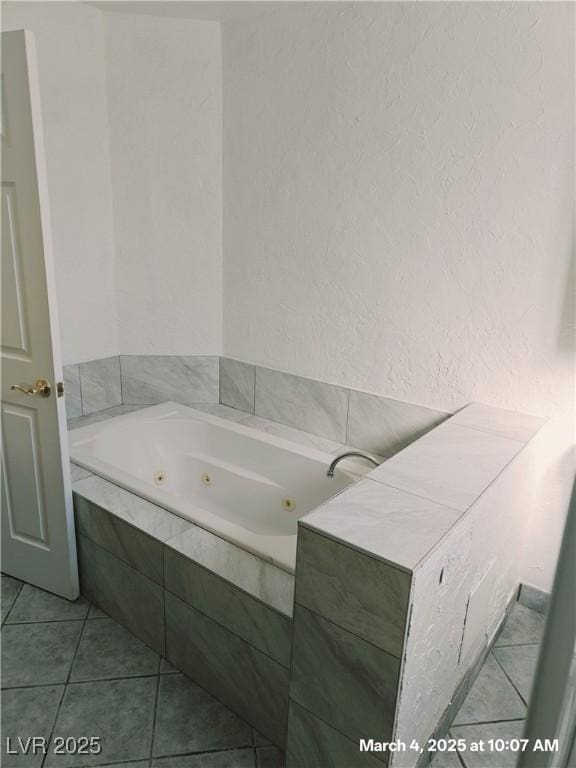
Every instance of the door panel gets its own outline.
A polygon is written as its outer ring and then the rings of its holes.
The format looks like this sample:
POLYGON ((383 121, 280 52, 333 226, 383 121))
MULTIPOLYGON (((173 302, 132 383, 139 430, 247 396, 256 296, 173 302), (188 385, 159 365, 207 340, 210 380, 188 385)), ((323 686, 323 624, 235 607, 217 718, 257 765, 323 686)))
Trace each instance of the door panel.
POLYGON ((1 341, 2 456, 1 469, 2 501, 2 571, 71 599, 79 595, 64 400, 57 397, 56 382, 62 380, 47 191, 34 46, 30 32, 16 31, 2 33, 1 113, 2 117, 2 195, 0 212, 2 220, 1 257, 2 274, 1 341), (38 379, 46 379, 51 385, 50 396, 44 397, 33 387, 38 379))

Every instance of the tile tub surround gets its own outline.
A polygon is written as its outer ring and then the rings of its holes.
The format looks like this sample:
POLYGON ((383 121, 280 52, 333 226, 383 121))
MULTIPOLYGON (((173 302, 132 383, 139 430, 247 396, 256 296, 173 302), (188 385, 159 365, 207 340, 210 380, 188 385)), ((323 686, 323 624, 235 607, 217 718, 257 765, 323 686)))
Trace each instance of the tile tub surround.
MULTIPOLYGON (((435 733, 451 700, 469 669, 475 668, 489 646, 517 584, 513 552, 519 523, 509 512, 509 500, 528 470, 519 454, 543 421, 488 408, 486 423, 479 421, 478 406, 472 406, 469 420, 465 408, 454 425, 447 420, 300 521, 290 700, 310 712, 308 739, 322 745, 322 730, 328 727, 353 740, 359 737, 358 710, 367 709, 362 736, 383 740, 387 735, 404 740, 416 738, 422 743, 435 733), (329 697, 341 697, 341 707, 334 709, 323 698, 324 680, 334 678, 335 659, 350 670, 360 668, 377 651, 403 660, 399 685, 387 688, 389 699, 380 693, 381 710, 391 699, 395 726, 391 735, 374 718, 372 676, 362 684, 362 674, 354 676, 356 709, 342 717, 351 697, 344 684, 329 697), (491 601, 484 620, 467 632, 467 606, 472 592, 491 563, 491 601), (310 614, 320 626, 332 622, 333 634, 310 631, 310 614), (341 577, 330 560, 348 562, 341 577), (465 636, 470 651, 460 660, 460 649, 465 636), (298 669, 306 669, 304 689, 298 682, 298 669), (356 653, 362 642, 370 642, 370 652, 356 653), (336 634, 341 638, 338 654, 331 648, 336 634), (368 579, 373 585, 368 598, 363 590, 368 579), (296 638, 312 637, 307 646, 296 638), (315 655, 309 648, 314 642, 318 649, 315 655)), ((531 659, 510 661, 505 647, 499 653, 522 688, 531 659)), ((398 752, 390 757, 390 766, 416 766, 417 756, 398 752)), ((287 749, 289 767, 302 729, 289 726, 287 749)), ((514 709, 513 716, 523 716, 523 710, 514 709)))
POLYGON ((82 593, 156 652, 162 655, 250 722, 278 746, 284 746, 287 717, 290 650, 292 631, 293 576, 198 527, 95 475, 91 475, 73 483, 78 543, 80 578, 82 593))
POLYGON ((120 365, 118 356, 113 356, 79 364, 80 383, 83 415, 89 414, 122 404, 122 389, 120 377, 120 365))
POLYGON ((150 405, 170 400, 195 407, 202 403, 233 409, 229 417, 239 421, 249 415, 262 418, 266 422, 300 430, 348 450, 350 446, 384 457, 391 456, 447 418, 448 413, 299 376, 221 356, 141 356, 122 355, 118 357, 65 366, 67 416, 72 419, 119 405, 150 405), (101 384, 110 376, 110 391, 107 395, 101 391, 101 384), (116 360, 120 363, 120 391, 118 385, 116 360), (84 387, 88 395, 84 403, 84 387))
POLYGON ((170 400, 188 405, 195 403, 219 403, 219 358, 215 356, 137 356, 121 355, 120 360, 122 383, 122 396, 124 404, 155 404, 170 400))

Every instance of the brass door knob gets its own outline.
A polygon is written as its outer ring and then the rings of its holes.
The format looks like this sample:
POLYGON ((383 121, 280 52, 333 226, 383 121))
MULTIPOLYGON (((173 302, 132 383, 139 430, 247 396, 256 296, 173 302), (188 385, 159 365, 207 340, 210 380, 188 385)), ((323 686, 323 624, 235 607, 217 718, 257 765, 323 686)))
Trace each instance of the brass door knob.
POLYGON ((50 396, 51 390, 51 385, 44 379, 38 379, 33 386, 28 386, 26 385, 22 386, 15 384, 11 385, 11 390, 18 391, 30 396, 37 395, 46 398, 50 396))

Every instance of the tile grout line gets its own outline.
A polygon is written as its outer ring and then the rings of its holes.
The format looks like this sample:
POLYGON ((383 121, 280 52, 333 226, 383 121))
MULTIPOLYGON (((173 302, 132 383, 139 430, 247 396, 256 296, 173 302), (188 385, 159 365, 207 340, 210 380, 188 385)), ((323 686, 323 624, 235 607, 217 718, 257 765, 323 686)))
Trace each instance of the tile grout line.
POLYGON ((503 673, 510 683, 520 698, 523 704, 528 708, 528 703, 514 682, 508 674, 506 670, 491 649, 490 654, 494 659, 503 673))
MULTIPOLYGON (((88 619, 88 615, 90 610, 90 604, 87 607, 85 616, 79 634, 75 649, 65 681, 63 685, 63 690, 55 715, 52 727, 46 745, 51 746, 54 734, 63 703, 68 689, 68 686, 72 672, 77 656, 80 645, 88 619)), ((48 749, 44 754, 39 768, 44 768, 48 754, 48 749)))
MULTIPOLYGON (((25 582, 21 582, 17 592, 12 603, 9 608, 3 621, 2 622, 1 627, 5 626, 16 603, 19 598, 25 584, 25 582)), ((14 576, 9 578, 15 578, 14 576)))

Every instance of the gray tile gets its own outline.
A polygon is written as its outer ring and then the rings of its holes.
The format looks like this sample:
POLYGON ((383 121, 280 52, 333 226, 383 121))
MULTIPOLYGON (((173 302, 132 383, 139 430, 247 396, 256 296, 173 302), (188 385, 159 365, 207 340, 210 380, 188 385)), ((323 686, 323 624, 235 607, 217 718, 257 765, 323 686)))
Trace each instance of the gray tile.
POLYGON ((108 615, 116 620, 159 654, 164 655, 164 595, 161 587, 83 536, 78 536, 78 550, 81 590, 88 599, 103 609, 108 615))
POLYGON ((340 387, 261 367, 256 367, 256 378, 255 414, 296 428, 322 436, 341 443, 346 442, 346 421, 349 390, 340 387))
POLYGON ((96 619, 109 618, 106 613, 96 606, 92 605, 90 608, 89 613, 87 618, 90 620, 92 619, 96 619))
POLYGON ((68 431, 104 421, 128 413, 143 409, 146 406, 140 405, 120 405, 77 418, 72 419, 68 421, 68 431))
POLYGON ((5 574, 1 574, 0 582, 1 588, 1 621, 3 623, 22 587, 23 583, 19 580, 5 574))
POLYGON ((297 605, 295 610, 290 692, 290 697, 344 734, 353 739, 365 738, 367 734, 378 734, 380 740, 385 740, 392 735, 400 666, 399 660, 302 607, 297 605))
POLYGON ((242 748, 233 750, 221 751, 210 753, 172 757, 156 758, 151 761, 152 768, 254 768, 255 764, 255 760, 254 751, 250 748, 242 748))
POLYGON ((487 743, 489 739, 501 739, 508 742, 512 739, 519 739, 523 737, 524 727, 524 721, 492 723, 480 725, 472 725, 455 727, 451 727, 451 736, 456 739, 464 739, 469 747, 460 754, 466 768, 514 768, 517 764, 518 752, 489 750, 487 743), (470 744, 484 741, 485 749, 477 752, 471 751, 470 744))
POLYGON ((151 404, 172 401, 187 405, 203 402, 212 403, 219 403, 219 361, 217 356, 128 356, 122 355, 121 361, 123 401, 127 403, 142 403, 151 404))
POLYGON ((382 768, 383 763, 369 752, 359 753, 358 742, 351 740, 316 717, 310 712, 291 701, 290 705, 287 750, 287 768, 337 768, 382 768))
POLYGON ((102 620, 88 622, 84 630, 71 671, 70 681, 84 681, 136 676, 155 675, 159 668, 159 656, 112 619, 100 619, 102 620))
POLYGON ((92 475, 91 471, 73 463, 74 462, 70 462, 70 472, 72 484, 73 483, 92 475))
POLYGON ((137 495, 99 477, 94 475, 74 484, 75 494, 110 512, 116 517, 154 538, 160 541, 166 541, 193 527, 192 523, 142 498, 137 495))
POLYGON ((202 412, 237 423, 243 421, 246 417, 246 412, 218 403, 195 403, 189 407, 191 407, 202 412))
POLYGON ((462 513, 410 493, 404 492, 368 478, 364 478, 300 520, 300 525, 312 528, 321 534, 331 536, 367 553, 409 570, 413 569, 458 520, 462 513))
POLYGON ((524 718, 526 713, 526 706, 494 658, 489 655, 454 721, 456 725, 518 719, 524 718))
POLYGON ((83 416, 122 404, 122 395, 120 377, 120 365, 118 356, 113 356, 80 364, 80 383, 82 394, 82 406, 83 416))
POLYGON ((495 647, 523 644, 530 644, 541 643, 545 625, 545 617, 540 613, 517 603, 514 607, 495 643, 495 647))
POLYGON ((432 768, 462 768, 462 764, 456 752, 438 752, 431 763, 432 768))
MULTIPOLYGON (((54 736, 95 735, 101 737, 102 753, 82 756, 82 764, 87 766, 105 763, 137 760, 149 757, 157 682, 156 677, 125 680, 107 681, 69 684, 66 690, 54 731, 54 736)), ((78 754, 57 755, 51 749, 44 765, 51 766, 70 766, 78 764, 78 754)))
POLYGON ((4 690, 1 695, 2 747, 0 759, 3 768, 39 768, 43 759, 43 753, 25 755, 21 754, 15 755, 7 754, 6 748, 8 737, 13 742, 17 741, 18 737, 37 736, 48 740, 53 726, 64 689, 64 685, 56 685, 37 688, 27 688, 4 690))
POLYGON ((60 622, 19 625, 4 625, 2 632, 2 687, 12 687, 64 683, 67 678, 83 625, 83 621, 66 621, 60 622))
POLYGON ((162 658, 160 665, 160 674, 173 674, 181 672, 171 664, 166 658, 162 658))
POLYGON ((452 424, 450 419, 384 463, 369 475, 372 479, 464 512, 477 499, 521 449, 523 444, 496 435, 452 424))
POLYGON ((167 658, 200 685, 256 727, 275 744, 282 746, 285 736, 288 696, 288 671, 271 659, 172 595, 166 592, 167 658))
POLYGON ((254 413, 255 383, 255 366, 231 359, 220 357, 220 403, 250 413, 254 413))
POLYGON ((535 416, 474 403, 458 411, 451 419, 451 423, 474 428, 524 443, 528 442, 535 433, 543 426, 545 419, 535 416))
POLYGON ((163 675, 160 680, 153 751, 153 755, 159 756, 246 746, 251 744, 251 727, 207 692, 184 675, 163 675))
POLYGON ((293 608, 294 576, 266 561, 197 526, 192 526, 189 530, 169 540, 165 545, 179 552, 253 596, 291 618, 293 608))
POLYGON ((540 650, 540 646, 536 645, 526 645, 522 646, 501 647, 494 649, 493 653, 500 664, 516 688, 520 693, 526 703, 528 704, 540 650))
POLYGON ((379 396, 351 390, 348 420, 347 443, 382 456, 392 456, 449 417, 447 413, 379 396))
POLYGON ((283 752, 276 747, 270 746, 272 747, 259 747, 256 751, 256 756, 257 760, 256 762, 257 768, 282 768, 285 764, 285 757, 283 752))
POLYGON ((264 736, 255 729, 253 729, 253 741, 256 746, 271 746, 271 742, 264 736))
POLYGON ((76 418, 82 416, 82 406, 80 382, 80 373, 78 364, 63 366, 64 391, 67 419, 76 418))
POLYGON ((550 593, 528 584, 522 584, 520 590, 518 598, 519 603, 526 607, 543 614, 546 614, 548 609, 550 598, 550 593))
POLYGON ((189 559, 167 547, 165 551, 165 587, 195 608, 287 667, 289 663, 291 636, 291 621, 214 574, 197 565, 189 559))
POLYGON ((28 584, 24 584, 8 619, 8 623, 18 623, 84 619, 88 612, 89 606, 85 599, 80 597, 74 601, 70 601, 28 584))
POLYGON ((303 446, 313 448, 323 452, 335 454, 339 452, 343 452, 343 448, 342 444, 317 435, 257 416, 251 416, 243 418, 242 426, 247 426, 303 446))
POLYGON ((318 535, 301 526, 299 530, 298 555, 296 574, 296 602, 325 617, 351 632, 400 658, 402 653, 410 590, 411 578, 409 574, 323 536, 318 535))
POLYGON ((74 493, 74 508, 77 527, 79 533, 110 552, 123 561, 159 584, 163 584, 163 564, 162 543, 87 500, 77 493, 74 493))

